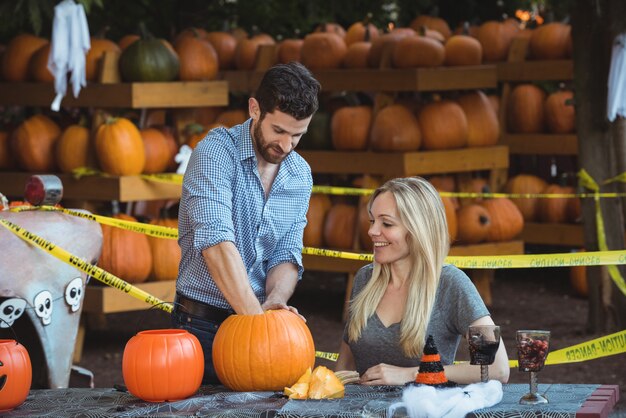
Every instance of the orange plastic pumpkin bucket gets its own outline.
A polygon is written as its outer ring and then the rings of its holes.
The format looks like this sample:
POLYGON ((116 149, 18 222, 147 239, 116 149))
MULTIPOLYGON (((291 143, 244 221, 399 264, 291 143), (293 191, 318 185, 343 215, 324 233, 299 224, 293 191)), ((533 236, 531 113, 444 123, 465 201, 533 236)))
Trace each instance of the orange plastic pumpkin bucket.
POLYGON ((32 378, 32 368, 30 358, 26 348, 15 340, 7 339, 0 339, 0 413, 8 411, 17 407, 25 401, 28 395, 31 386, 32 378))
POLYGON ((196 393, 200 386, 204 371, 204 357, 202 348, 198 339, 186 330, 178 329, 143 330, 129 340, 124 349, 122 365, 123 378, 129 392, 140 399, 151 402, 174 401, 184 399, 196 393))

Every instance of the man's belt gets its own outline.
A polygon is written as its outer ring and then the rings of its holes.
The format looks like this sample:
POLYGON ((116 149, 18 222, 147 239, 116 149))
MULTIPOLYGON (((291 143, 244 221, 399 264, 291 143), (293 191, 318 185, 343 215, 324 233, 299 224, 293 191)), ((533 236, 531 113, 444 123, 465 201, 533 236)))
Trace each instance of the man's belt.
POLYGON ((175 300, 175 310, 203 319, 218 322, 222 322, 229 316, 234 313, 234 312, 215 307, 202 302, 191 299, 177 293, 175 300))

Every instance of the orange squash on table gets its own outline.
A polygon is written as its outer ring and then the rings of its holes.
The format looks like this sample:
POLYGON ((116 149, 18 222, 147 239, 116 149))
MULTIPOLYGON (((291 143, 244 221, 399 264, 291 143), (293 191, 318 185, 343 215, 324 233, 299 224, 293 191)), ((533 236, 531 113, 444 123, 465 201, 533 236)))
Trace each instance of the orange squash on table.
POLYGON ((545 116, 544 106, 546 97, 546 92, 534 84, 520 84, 511 91, 507 105, 506 114, 508 129, 510 133, 522 133, 529 134, 540 133, 544 132, 545 116))
POLYGON ((87 167, 89 162, 90 142, 90 131, 86 127, 75 124, 69 126, 64 130, 56 144, 56 156, 57 164, 61 172, 66 173, 70 173, 75 169, 82 167, 87 167))
POLYGON ((482 61, 482 46, 478 40, 468 35, 452 35, 446 42, 444 46, 445 52, 445 57, 444 64, 447 66, 457 66, 480 65, 482 61))
POLYGON ((500 136, 500 129, 498 117, 487 97, 483 92, 477 90, 473 92, 464 94, 457 99, 457 102, 461 107, 466 117, 468 134, 467 139, 467 147, 474 147, 491 146, 497 144, 500 136))
MULTIPOLYGON (((152 256, 147 236, 141 233, 130 231, 120 228, 106 225, 102 225, 103 238, 102 253, 97 266, 130 283, 140 283, 145 281, 149 277, 152 267, 152 256)), ((113 215, 113 218, 128 221, 137 222, 136 218, 121 213, 113 215)))
POLYGON ((544 60, 553 60, 566 59, 569 55, 568 49, 571 43, 571 25, 559 22, 552 22, 540 26, 533 30, 530 36, 529 43, 529 54, 531 59, 544 60))
POLYGON ((38 114, 23 121, 14 131, 12 144, 14 153, 20 165, 24 170, 29 171, 51 172, 55 171, 56 165, 54 154, 55 145, 61 134, 59 126, 51 119, 44 115, 38 114))
POLYGON ((206 40, 211 43, 216 52, 218 57, 219 69, 222 70, 232 69, 234 66, 234 60, 237 43, 237 39, 230 33, 222 31, 211 31, 206 34, 206 40))
POLYGON ((380 36, 380 33, 378 29, 374 24, 366 22, 356 22, 349 26, 344 39, 348 47, 353 44, 357 42, 370 42, 380 36))
POLYGON ((482 62, 496 62, 505 61, 508 56, 510 46, 513 39, 519 30, 519 27, 507 21, 502 22, 496 21, 488 21, 480 25, 477 32, 477 40, 481 43, 483 54, 482 62))
MULTIPOLYGON (((574 222, 577 215, 576 207, 570 208, 578 203, 578 198, 564 198, 556 197, 554 198, 544 198, 539 201, 539 217, 542 222, 553 223, 561 223, 574 222)), ((573 194, 577 191, 573 187, 565 186, 560 186, 556 184, 550 184, 541 192, 545 194, 573 194)))
POLYGON ((484 207, 477 204, 472 204, 460 208, 457 212, 458 234, 458 238, 460 242, 470 244, 477 244, 486 240, 488 236, 491 225, 491 221, 489 213, 484 207))
POLYGON ((445 60, 445 49, 441 42, 426 36, 418 35, 416 36, 408 36, 401 39, 396 43, 391 56, 392 65, 397 68, 428 68, 442 66, 445 60))
POLYGON ((424 15, 419 15, 411 21, 409 26, 417 32, 419 31, 421 27, 425 27, 438 32, 442 35, 444 39, 448 39, 452 34, 451 30, 446 20, 436 16, 424 15))
POLYGON ((139 332, 128 341, 124 349, 122 363, 122 370, 124 382, 131 394, 145 401, 152 402, 160 402, 181 400, 189 397, 196 393, 200 386, 204 372, 204 357, 202 348, 198 339, 194 335, 183 329, 160 329, 139 332))
POLYGON ((49 83, 54 83, 54 76, 47 67, 48 59, 51 49, 51 44, 47 43, 36 51, 32 56, 29 62, 28 68, 31 80, 32 79, 35 81, 49 83))
POLYGON ((31 34, 19 34, 11 39, 7 44, 5 49, 1 57, 0 68, 1 78, 10 82, 17 82, 26 81, 29 75, 28 66, 31 58, 40 48, 49 43, 47 39, 41 38, 31 34))
POLYGON ((335 69, 340 67, 347 51, 347 47, 344 39, 337 35, 329 32, 320 32, 307 35, 304 39, 301 51, 301 60, 303 65, 312 70, 323 69, 335 69))
POLYGON ((373 113, 372 106, 346 106, 335 111, 332 116, 331 123, 331 137, 333 146, 336 150, 347 151, 357 151, 364 150, 368 147, 370 128, 373 113))
POLYGON ((143 142, 140 131, 137 128, 131 121, 125 118, 109 118, 97 129, 95 140, 95 144, 96 154, 102 170, 107 173, 120 176, 129 175, 137 175, 143 172, 145 161, 145 154, 143 142))
MULTIPOLYGON (((539 177, 531 174, 519 174, 509 179, 505 187, 504 192, 512 194, 541 194, 547 185, 546 181, 539 177)), ((539 203, 540 199, 534 198, 511 198, 512 202, 518 207, 525 221, 530 222, 537 221, 539 218, 539 203)))
POLYGON ((171 153, 169 144, 164 134, 156 128, 148 128, 140 130, 140 132, 144 146, 145 160, 145 164, 142 173, 149 174, 160 173, 164 172, 170 163, 171 153))
POLYGON ((524 224, 523 216, 517 207, 510 199, 504 198, 499 198, 495 199, 488 199, 480 203, 489 213, 491 220, 491 226, 486 240, 493 242, 508 241, 516 237, 522 232, 524 224))
POLYGON ((290 62, 301 62, 301 52, 304 41, 303 39, 283 39, 278 45, 276 53, 278 63, 286 64, 290 62))
POLYGON ((574 93, 570 90, 563 90, 552 93, 548 96, 545 102, 545 119, 547 128, 550 133, 559 134, 567 134, 575 132, 575 108, 573 103, 574 93))
POLYGON ((4 380, 3 384, 0 388, 0 412, 5 412, 20 406, 26 399, 29 393, 32 381, 32 368, 30 358, 28 352, 24 346, 16 341, 11 339, 0 339, 0 377, 4 376, 4 380))
POLYGON ((324 194, 312 194, 310 198, 308 211, 306 217, 308 221, 303 233, 303 244, 307 247, 321 248, 324 244, 323 234, 324 230, 325 219, 328 211, 332 205, 331 201, 328 195, 324 194))
POLYGON ((424 150, 437 150, 461 148, 467 146, 468 136, 468 125, 467 118, 463 110, 459 104, 450 100, 440 100, 428 104, 422 107, 418 115, 419 126, 422 134, 422 142, 424 150))
POLYGON ((283 390, 285 386, 291 386, 309 368, 313 367, 315 360, 315 349, 312 336, 305 322, 293 312, 281 309, 267 311, 262 314, 252 315, 231 315, 220 326, 215 336, 212 353, 215 370, 220 381, 229 388, 236 391, 272 391, 283 390))
POLYGON ((120 53, 121 51, 120 47, 113 41, 103 38, 91 37, 91 46, 86 55, 86 66, 85 70, 86 80, 93 82, 97 81, 100 61, 107 52, 120 53))
POLYGON ((258 34, 251 37, 252 38, 239 39, 235 51, 234 65, 236 69, 243 70, 250 70, 254 69, 257 61, 257 55, 259 50, 262 45, 275 45, 275 40, 270 35, 264 34, 258 34))
POLYGON ((422 142, 422 133, 420 127, 416 118, 408 108, 399 104, 393 104, 382 109, 375 115, 370 134, 371 136, 370 142, 371 146, 374 151, 390 152, 407 151, 418 151, 422 142))
POLYGON ((327 213, 324 225, 324 241, 327 246, 331 248, 342 249, 351 249, 355 234, 357 211, 357 206, 345 203, 337 203, 330 208, 327 213))
MULTIPOLYGON (((181 258, 181 250, 176 239, 152 237, 148 237, 152 258, 152 268, 150 278, 156 281, 162 281, 175 280, 178 275, 178 270, 181 258)), ((151 225, 163 226, 178 230, 178 220, 174 218, 168 218, 163 212, 160 217, 150 222, 151 225)))

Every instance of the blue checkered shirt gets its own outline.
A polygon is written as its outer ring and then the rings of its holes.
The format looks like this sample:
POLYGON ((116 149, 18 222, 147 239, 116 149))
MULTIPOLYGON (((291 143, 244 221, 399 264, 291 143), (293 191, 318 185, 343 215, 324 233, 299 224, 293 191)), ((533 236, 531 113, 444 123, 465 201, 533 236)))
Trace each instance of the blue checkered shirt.
POLYGON ((179 243, 182 253, 176 289, 183 295, 219 308, 230 309, 229 305, 209 273, 202 253, 204 249, 226 241, 232 241, 241 254, 251 287, 261 303, 265 300, 265 285, 267 272, 276 265, 283 263, 292 263, 298 266, 298 278, 302 278, 302 239, 313 181, 309 164, 298 154, 292 151, 282 162, 267 199, 260 178, 250 130, 250 120, 229 129, 223 128, 213 129, 196 147, 191 156, 184 178, 179 214, 179 243))

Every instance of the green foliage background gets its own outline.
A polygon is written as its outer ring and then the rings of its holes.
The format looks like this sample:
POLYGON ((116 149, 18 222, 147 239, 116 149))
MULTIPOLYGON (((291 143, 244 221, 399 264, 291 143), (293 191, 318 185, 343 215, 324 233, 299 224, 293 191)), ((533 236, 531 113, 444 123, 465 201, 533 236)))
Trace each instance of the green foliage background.
MULTIPOLYGON (((383 29, 391 20, 398 26, 406 26, 418 14, 435 14, 445 18, 452 28, 466 20, 476 23, 498 18, 505 14, 512 16, 517 8, 528 9, 533 3, 546 8, 549 15, 558 20, 565 18, 570 0, 318 0, 97 0, 76 0, 85 7, 92 35, 105 33, 107 38, 117 40, 125 34, 137 32, 138 22, 143 21, 151 32, 159 37, 171 39, 173 34, 186 27, 195 26, 210 30, 221 30, 240 27, 251 33, 265 32, 279 39, 286 37, 301 37, 322 22, 337 22, 346 27, 371 13, 373 22, 383 29)), ((21 32, 29 32, 50 38, 55 5, 61 0, 0 0, 0 43, 5 43, 12 37, 21 32)))

